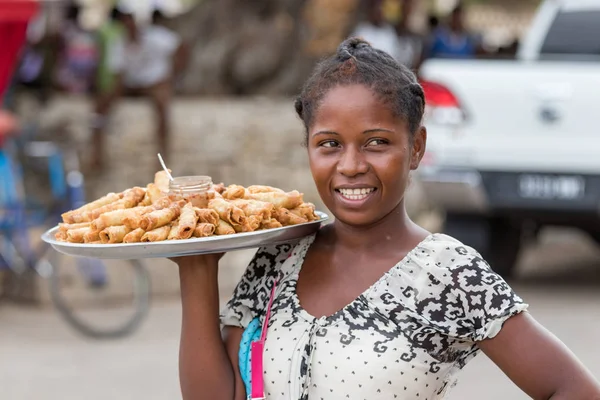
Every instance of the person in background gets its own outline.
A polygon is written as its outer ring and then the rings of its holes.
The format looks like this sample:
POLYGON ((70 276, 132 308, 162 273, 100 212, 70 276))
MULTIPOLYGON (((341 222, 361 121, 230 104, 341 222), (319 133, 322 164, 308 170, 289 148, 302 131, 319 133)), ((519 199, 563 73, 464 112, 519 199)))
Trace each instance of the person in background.
POLYGON ((395 27, 398 38, 399 50, 397 61, 412 70, 417 70, 423 49, 424 39, 410 29, 409 22, 413 13, 414 0, 402 0, 401 15, 395 27))
POLYGON ((368 0, 367 5, 367 20, 359 23, 356 27, 351 36, 361 37, 375 48, 384 51, 393 57, 396 61, 401 62, 405 61, 405 56, 402 52, 402 47, 395 28, 385 20, 382 9, 383 5, 381 0, 368 0))
POLYGON ((99 52, 99 60, 96 78, 96 90, 98 95, 101 96, 114 91, 117 81, 117 75, 113 71, 109 61, 110 59, 109 55, 113 46, 124 39, 125 32, 122 25, 118 20, 119 12, 116 7, 111 10, 109 18, 99 27, 97 34, 97 40, 99 52))
POLYGON ((481 51, 480 40, 465 29, 464 23, 463 6, 460 4, 454 8, 449 17, 448 26, 439 27, 434 30, 432 42, 428 52, 428 57, 433 58, 459 58, 464 59, 473 58, 481 51))
POLYGON ((104 149, 104 132, 108 115, 114 103, 124 92, 148 97, 153 104, 157 120, 157 150, 166 157, 169 152, 169 138, 170 134, 169 111, 173 89, 173 83, 177 75, 181 73, 185 66, 188 57, 186 48, 181 38, 174 32, 165 27, 153 24, 146 26, 138 26, 133 14, 117 10, 113 16, 123 25, 124 33, 122 40, 115 40, 110 44, 105 64, 111 77, 110 89, 96 106, 96 114, 93 125, 94 149, 93 166, 100 169, 103 165, 104 149))
POLYGON ((66 20, 63 26, 60 42, 58 69, 56 78, 59 88, 69 93, 89 93, 95 88, 93 88, 99 55, 98 54, 95 34, 81 26, 79 19, 80 13, 80 7, 74 3, 68 5, 66 13, 66 20))

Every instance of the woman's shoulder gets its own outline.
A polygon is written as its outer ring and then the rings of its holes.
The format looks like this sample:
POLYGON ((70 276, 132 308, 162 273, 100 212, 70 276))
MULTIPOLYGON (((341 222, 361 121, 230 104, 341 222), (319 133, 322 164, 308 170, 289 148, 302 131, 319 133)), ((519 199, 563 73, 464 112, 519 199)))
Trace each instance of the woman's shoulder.
POLYGON ((447 335, 476 341, 495 336, 506 319, 526 309, 527 305, 489 265, 476 250, 445 234, 432 234, 422 242, 400 263, 393 270, 388 281, 388 296, 394 300, 388 303, 401 303, 406 310, 412 310, 414 316, 421 319, 424 323, 447 335))
POLYGON ((471 262, 476 259, 485 263, 479 252, 475 249, 463 243, 454 237, 441 233, 435 233, 429 235, 426 239, 419 243, 407 257, 407 261, 412 262, 422 267, 432 271, 436 269, 443 271, 451 270, 466 263, 471 262))
POLYGON ((392 270, 390 274, 393 281, 397 283, 395 286, 404 288, 408 287, 421 294, 452 290, 465 291, 486 285, 503 282, 502 278, 493 271, 477 250, 446 234, 436 233, 430 235, 421 242, 399 263, 392 270))

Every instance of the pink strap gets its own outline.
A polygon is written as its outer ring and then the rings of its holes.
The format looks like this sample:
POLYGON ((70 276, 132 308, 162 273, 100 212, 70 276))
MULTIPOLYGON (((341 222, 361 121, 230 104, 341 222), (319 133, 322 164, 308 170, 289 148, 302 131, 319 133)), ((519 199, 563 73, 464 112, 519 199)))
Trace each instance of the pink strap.
POLYGON ((265 399, 263 375, 263 357, 264 349, 272 306, 275 296, 275 291, 278 283, 278 279, 276 279, 273 284, 267 309, 262 329, 261 337, 259 341, 253 342, 251 344, 251 399, 256 400, 265 399))

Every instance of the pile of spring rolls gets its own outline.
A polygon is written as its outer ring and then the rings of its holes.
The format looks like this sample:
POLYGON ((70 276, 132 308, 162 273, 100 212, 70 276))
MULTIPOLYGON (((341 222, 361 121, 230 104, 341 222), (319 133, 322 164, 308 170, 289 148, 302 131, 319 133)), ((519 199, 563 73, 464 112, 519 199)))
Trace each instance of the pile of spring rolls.
POLYGON ((154 183, 148 184, 146 188, 135 187, 120 193, 111 193, 78 209, 67 212, 62 215, 63 220, 55 236, 56 240, 73 243, 102 244, 150 242, 207 237, 215 235, 227 235, 300 224, 319 219, 315 212, 315 205, 303 201, 303 195, 297 191, 286 192, 275 187, 254 185, 247 187, 236 185, 225 186, 221 184, 213 185, 211 190, 201 194, 186 195, 175 193, 169 193, 168 178, 163 171, 156 173, 154 183))

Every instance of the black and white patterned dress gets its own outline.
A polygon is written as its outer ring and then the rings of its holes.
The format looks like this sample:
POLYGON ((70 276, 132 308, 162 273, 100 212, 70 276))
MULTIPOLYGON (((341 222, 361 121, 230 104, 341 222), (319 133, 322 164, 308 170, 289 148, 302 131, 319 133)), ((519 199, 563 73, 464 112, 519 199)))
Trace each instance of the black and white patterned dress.
POLYGON ((254 317, 263 318, 274 279, 280 277, 269 326, 264 358, 264 380, 267 399, 421 399, 425 400, 442 399, 454 384, 456 375, 479 351, 476 342, 496 335, 508 318, 525 310, 527 306, 473 249, 446 235, 431 234, 354 301, 329 317, 315 318, 301 307, 296 292, 298 276, 308 249, 315 236, 306 237, 296 245, 282 245, 259 249, 221 315, 222 325, 246 327, 254 317))

